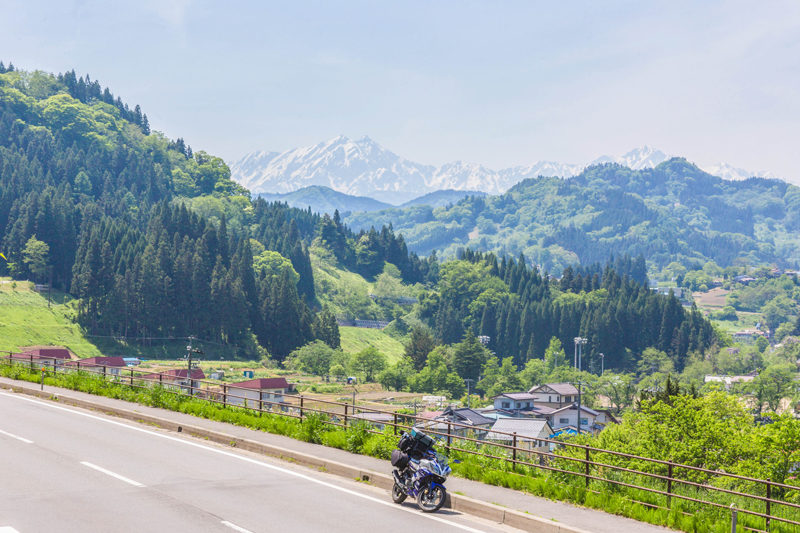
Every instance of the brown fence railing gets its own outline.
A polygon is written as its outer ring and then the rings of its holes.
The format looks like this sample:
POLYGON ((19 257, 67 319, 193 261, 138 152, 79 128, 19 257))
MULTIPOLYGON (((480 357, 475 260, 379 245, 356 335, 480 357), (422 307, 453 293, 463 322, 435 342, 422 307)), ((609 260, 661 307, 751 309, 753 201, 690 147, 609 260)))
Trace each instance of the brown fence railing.
POLYGON ((800 502, 800 486, 791 485, 714 470, 552 439, 495 431, 449 420, 433 419, 294 394, 275 394, 259 391, 255 399, 253 389, 135 369, 91 364, 82 366, 80 360, 68 361, 6 351, 0 363, 22 365, 35 372, 60 374, 80 371, 140 390, 160 386, 172 393, 201 399, 224 406, 250 410, 260 415, 267 413, 304 420, 311 412, 324 415, 326 424, 345 428, 356 423, 367 423, 369 433, 380 433, 382 428, 391 427, 395 434, 417 427, 438 438, 448 451, 474 455, 504 463, 513 473, 522 467, 584 480, 586 490, 603 493, 602 484, 644 492, 663 497, 663 504, 629 499, 650 508, 673 509, 673 500, 680 500, 702 507, 729 511, 732 503, 736 505, 736 512, 763 519, 764 529, 745 528, 754 531, 769 531, 772 521, 800 528, 800 504, 786 500, 790 494, 800 502), (492 441, 486 438, 491 432, 492 441))

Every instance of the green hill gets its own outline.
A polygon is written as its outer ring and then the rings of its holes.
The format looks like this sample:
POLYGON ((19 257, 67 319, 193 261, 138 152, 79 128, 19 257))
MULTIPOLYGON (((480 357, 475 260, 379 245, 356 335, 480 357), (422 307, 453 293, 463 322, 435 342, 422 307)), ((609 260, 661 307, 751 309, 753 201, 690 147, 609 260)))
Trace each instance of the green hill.
POLYGON ((326 213, 332 215, 337 209, 340 213, 357 212, 370 212, 388 208, 392 205, 367 197, 355 196, 339 192, 324 186, 310 186, 288 193, 281 194, 259 193, 259 197, 271 202, 286 202, 289 206, 301 209, 311 208, 312 212, 319 213, 326 213))
POLYGON ((549 270, 558 272, 568 264, 602 262, 612 255, 643 255, 652 266, 662 267, 673 261, 702 263, 713 259, 718 265, 774 263, 791 267, 800 263, 800 188, 778 180, 754 178, 743 181, 728 181, 709 175, 682 159, 671 159, 652 169, 636 171, 613 164, 591 167, 572 179, 542 177, 523 181, 503 195, 484 198, 468 198, 451 207, 434 208, 422 206, 351 215, 344 221, 355 229, 392 224, 395 231, 402 233, 410 250, 423 254, 438 250, 448 258, 464 247, 516 256, 523 252, 527 258, 549 270))
POLYGON ((36 345, 62 345, 81 357, 91 357, 104 355, 95 345, 84 337, 80 327, 73 321, 74 309, 63 303, 65 299, 63 293, 55 293, 49 307, 46 293, 42 295, 32 290, 32 283, 23 281, 14 281, 4 277, 0 282, 0 351, 17 351, 22 347, 36 345))

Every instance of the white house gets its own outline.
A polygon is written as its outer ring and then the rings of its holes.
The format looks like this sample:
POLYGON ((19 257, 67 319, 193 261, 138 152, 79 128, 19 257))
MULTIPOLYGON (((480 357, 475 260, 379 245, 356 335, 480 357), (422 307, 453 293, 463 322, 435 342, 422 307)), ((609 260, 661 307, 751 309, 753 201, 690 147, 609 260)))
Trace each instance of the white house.
POLYGON ((508 445, 512 445, 514 438, 513 434, 516 434, 517 447, 521 448, 525 448, 532 451, 549 451, 548 443, 540 439, 550 439, 553 435, 553 430, 548 420, 544 419, 522 417, 524 418, 501 418, 496 421, 487 435, 485 439, 508 445))
POLYGON ((525 392, 513 392, 509 393, 503 393, 494 397, 493 400, 495 410, 514 411, 529 410, 533 408, 535 399, 535 395, 525 392))
MULTIPOLYGON (((552 429, 557 430, 565 426, 578 426, 578 408, 577 404, 571 404, 554 411, 546 417, 550 421, 552 429)), ((581 431, 590 432, 596 432, 603 428, 598 419, 600 416, 599 412, 582 405, 580 409, 581 414, 580 419, 580 427, 581 431)))
POLYGON ((288 393, 292 387, 282 376, 278 378, 258 378, 240 382, 229 384, 225 387, 226 403, 230 405, 238 405, 250 407, 259 407, 260 403, 266 409, 270 409, 273 404, 283 403, 284 399, 284 395, 288 393))
POLYGON ((529 390, 529 392, 537 406, 545 406, 557 409, 578 401, 579 391, 575 386, 569 383, 552 383, 535 386, 529 390))

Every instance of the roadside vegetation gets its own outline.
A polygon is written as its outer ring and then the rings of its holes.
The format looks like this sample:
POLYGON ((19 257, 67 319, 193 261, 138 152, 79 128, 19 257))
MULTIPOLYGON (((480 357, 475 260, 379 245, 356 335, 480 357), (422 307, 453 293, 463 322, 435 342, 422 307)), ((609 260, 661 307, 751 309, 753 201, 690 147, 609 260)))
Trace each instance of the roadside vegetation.
MULTIPOLYGON (((585 442, 593 445, 662 457, 666 450, 673 459, 724 469, 747 457, 745 464, 734 472, 764 475, 766 479, 795 483, 790 466, 800 459, 800 422, 779 416, 775 423, 751 433, 745 429, 748 414, 736 400, 719 392, 698 400, 680 393, 676 396, 652 399, 637 417, 629 418, 599 441, 585 436, 585 442), (665 439, 671 443, 666 448, 657 444, 665 439), (719 417, 720 410, 726 411, 727 417, 719 417), (700 449, 705 455, 696 455, 700 449)), ((448 455, 462 462, 453 465, 454 475, 557 500, 566 501, 689 532, 724 532, 731 528, 728 510, 693 504, 675 497, 669 503, 664 496, 601 481, 586 482, 583 478, 523 464, 515 466, 501 458, 509 456, 507 450, 487 445, 479 456, 468 452, 477 450, 475 443, 460 443, 448 455)), ((273 433, 387 460, 398 440, 391 426, 379 432, 363 421, 343 428, 323 414, 307 413, 303 419, 227 406, 175 393, 162 387, 134 388, 82 372, 46 376, 45 384, 157 407, 273 433)), ((0 375, 36 383, 42 377, 26 365, 0 365, 0 375)), ((550 466, 567 471, 579 471, 584 467, 559 456, 569 457, 572 453, 567 448, 556 450, 556 457, 550 459, 550 466)), ((623 472, 615 480, 663 489, 663 483, 643 481, 623 472)), ((740 514, 740 525, 761 529, 764 520, 740 514)), ((752 504, 741 498, 718 498, 721 504, 737 503, 740 508, 752 508, 752 504)), ((674 493, 691 497, 700 495, 698 489, 677 487, 674 493)), ((792 531, 773 519, 771 532, 792 531)), ((797 519, 798 513, 777 509, 773 514, 797 519)), ((595 460, 612 464, 615 456, 601 454, 595 460)), ((798 494, 778 494, 793 502, 800 501, 798 494)), ((536 463, 535 456, 522 454, 517 459, 536 463)), ((747 491, 748 487, 726 484, 725 487, 747 491)), ((703 490, 704 498, 715 498, 703 490)), ((442 451, 446 444, 440 441, 438 447, 442 451)))

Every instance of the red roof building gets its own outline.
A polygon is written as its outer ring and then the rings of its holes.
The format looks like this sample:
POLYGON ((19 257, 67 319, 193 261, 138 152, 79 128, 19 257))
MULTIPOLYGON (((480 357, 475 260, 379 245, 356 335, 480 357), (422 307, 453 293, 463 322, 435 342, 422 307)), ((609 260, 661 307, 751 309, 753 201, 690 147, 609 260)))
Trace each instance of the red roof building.
POLYGON ((293 387, 282 377, 277 378, 258 378, 240 382, 227 384, 231 387, 259 390, 265 390, 282 389, 287 391, 293 387))

